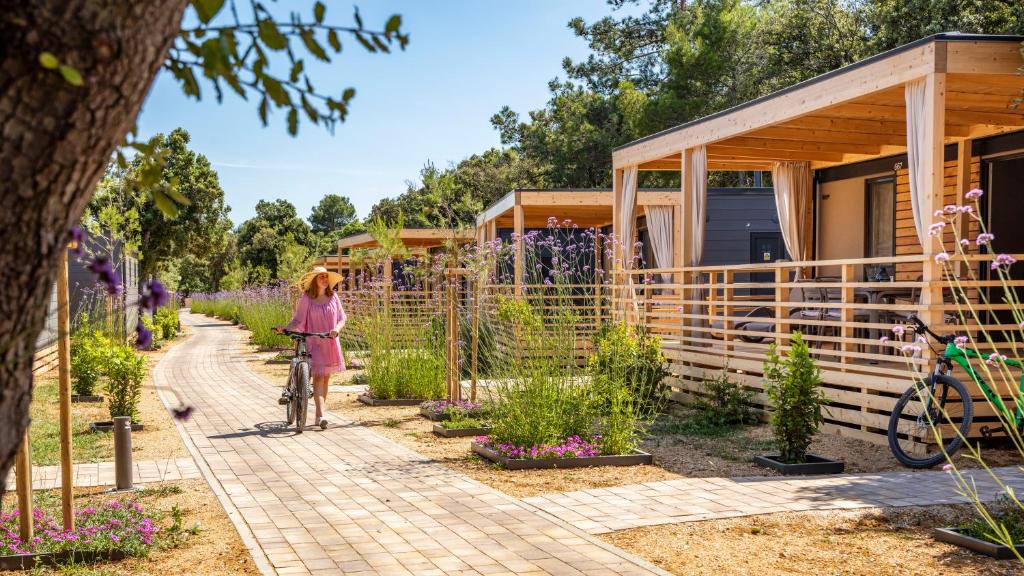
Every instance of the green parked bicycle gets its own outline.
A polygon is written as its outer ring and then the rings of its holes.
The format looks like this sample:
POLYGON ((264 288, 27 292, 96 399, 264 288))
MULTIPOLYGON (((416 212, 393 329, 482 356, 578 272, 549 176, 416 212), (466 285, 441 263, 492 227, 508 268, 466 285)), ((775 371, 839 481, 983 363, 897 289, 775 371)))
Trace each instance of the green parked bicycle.
MULTIPOLYGON (((972 349, 958 346, 954 335, 940 336, 931 331, 918 317, 910 316, 915 333, 926 334, 945 347, 943 353, 937 356, 932 374, 923 379, 917 380, 898 400, 891 415, 888 427, 888 442, 893 455, 904 465, 913 468, 929 468, 945 460, 947 454, 951 456, 961 447, 970 430, 973 419, 973 401, 964 384, 952 376, 954 362, 965 370, 1003 417, 1002 421, 1012 421, 1019 432, 1024 424, 1024 413, 1019 405, 1012 414, 1000 396, 970 365, 969 359, 986 357, 972 349), (920 442, 914 439, 930 439, 933 435, 933 425, 939 433, 936 442, 920 442), (946 437, 943 433, 950 430, 951 425, 959 432, 946 437)), ((986 426, 980 430, 984 438, 1006 430, 1001 427, 991 429, 986 426)), ((1006 365, 1020 368, 1023 364, 1011 359, 1002 359, 1006 365)), ((1024 392, 1024 376, 1022 376, 1020 389, 1024 392)))

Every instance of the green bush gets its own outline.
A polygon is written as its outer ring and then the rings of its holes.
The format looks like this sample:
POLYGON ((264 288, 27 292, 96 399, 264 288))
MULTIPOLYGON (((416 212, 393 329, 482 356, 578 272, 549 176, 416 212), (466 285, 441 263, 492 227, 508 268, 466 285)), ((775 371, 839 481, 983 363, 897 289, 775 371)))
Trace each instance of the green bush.
POLYGON ((71 347, 71 367, 72 387, 75 394, 85 396, 94 395, 97 383, 106 370, 111 346, 111 342, 97 329, 83 329, 76 334, 72 340, 71 347))
POLYGON ((670 374, 665 367, 667 362, 662 353, 659 338, 645 333, 640 326, 631 328, 623 323, 609 323, 601 325, 593 339, 593 352, 588 361, 588 371, 591 377, 599 381, 614 377, 627 387, 629 396, 638 402, 638 416, 645 419, 652 417, 662 410, 669 397, 669 390, 663 379, 670 374))
POLYGON ((178 334, 180 325, 179 320, 178 310, 167 306, 159 308, 154 314, 153 319, 154 325, 159 327, 162 334, 162 338, 167 340, 174 339, 178 334))
POLYGON ((1005 494, 1000 494, 988 508, 988 514, 998 527, 1001 534, 994 530, 991 522, 979 516, 959 528, 964 535, 995 543, 1005 543, 1009 535, 1009 541, 1016 544, 1024 541, 1024 510, 1016 500, 1005 494))
POLYGON ((789 353, 784 360, 777 355, 775 343, 770 345, 767 360, 764 365, 764 375, 768 396, 774 409, 771 416, 776 444, 779 448, 782 463, 802 463, 806 461, 807 450, 813 437, 823 421, 822 406, 828 402, 819 386, 821 381, 820 370, 811 357, 808 346, 799 331, 793 331, 789 353))
POLYGON ((152 341, 148 349, 153 350, 158 349, 160 346, 159 342, 164 338, 162 327, 158 324, 156 324, 152 318, 145 314, 141 314, 140 316, 143 326, 152 333, 152 341))
POLYGON ((138 406, 141 394, 142 384, 146 373, 145 358, 137 354, 131 346, 122 345, 114 348, 110 355, 107 372, 108 379, 106 387, 109 404, 109 413, 111 418, 119 416, 130 416, 134 422, 138 413, 138 406))
POLYGON ((445 354, 444 325, 434 321, 421 325, 400 320, 402 315, 393 302, 392 315, 383 310, 351 319, 349 330, 359 332, 365 335, 368 353, 365 359, 365 370, 368 392, 372 397, 382 399, 437 399, 445 396, 445 354))
POLYGON ((751 406, 754 391, 746 390, 737 383, 733 382, 729 377, 728 366, 718 376, 710 380, 704 380, 702 384, 704 395, 698 398, 694 403, 695 412, 694 417, 701 426, 709 428, 721 428, 754 423, 758 419, 751 406))

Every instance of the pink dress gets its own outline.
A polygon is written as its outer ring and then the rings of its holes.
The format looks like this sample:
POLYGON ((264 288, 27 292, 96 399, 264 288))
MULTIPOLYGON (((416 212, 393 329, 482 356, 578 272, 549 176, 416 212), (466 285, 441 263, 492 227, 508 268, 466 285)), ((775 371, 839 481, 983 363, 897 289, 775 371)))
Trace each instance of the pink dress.
MULTIPOLYGON (((294 331, 305 332, 329 332, 344 324, 347 318, 338 296, 334 293, 325 303, 319 304, 304 293, 297 305, 292 319, 287 328, 294 331)), ((311 357, 312 376, 326 376, 332 373, 346 370, 338 338, 325 338, 311 337, 306 339, 306 345, 311 357)))

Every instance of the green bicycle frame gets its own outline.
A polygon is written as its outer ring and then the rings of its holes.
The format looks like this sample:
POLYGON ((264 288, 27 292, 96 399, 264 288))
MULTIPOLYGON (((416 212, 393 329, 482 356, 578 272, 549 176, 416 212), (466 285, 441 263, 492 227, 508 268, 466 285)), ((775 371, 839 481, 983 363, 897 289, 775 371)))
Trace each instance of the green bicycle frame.
MULTIPOLYGON (((963 349, 951 342, 947 346, 944 352, 944 356, 946 360, 955 362, 969 374, 974 382, 979 386, 986 397, 1009 422, 1011 414, 1002 399, 974 369, 970 364, 969 359, 974 358, 984 358, 983 355, 972 349, 963 349)), ((1018 406, 1013 417, 1013 421, 1016 428, 1020 429, 1024 420, 1024 408, 1018 406)), ((1021 368, 1023 363, 1007 358, 1004 363, 1009 366, 1021 368)), ((1022 373, 1019 390, 1024 395, 1024 374, 1022 373)))

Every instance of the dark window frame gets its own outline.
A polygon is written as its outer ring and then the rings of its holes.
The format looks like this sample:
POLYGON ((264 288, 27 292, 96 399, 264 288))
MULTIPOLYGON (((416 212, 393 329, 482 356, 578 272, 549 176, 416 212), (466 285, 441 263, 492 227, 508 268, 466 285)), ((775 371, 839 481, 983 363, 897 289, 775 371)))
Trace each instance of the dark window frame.
MULTIPOLYGON (((875 244, 871 241, 874 229, 872 216, 873 199, 874 195, 872 192, 873 186, 890 182, 892 186, 892 221, 891 225, 892 235, 892 243, 891 247, 892 257, 896 256, 896 245, 897 235, 896 231, 897 195, 897 183, 896 173, 878 177, 864 179, 864 258, 878 257, 872 253, 875 244)), ((894 274, 895 265, 890 265, 886 268, 891 268, 889 275, 894 274)), ((866 278, 869 274, 866 266, 864 272, 866 278)))

